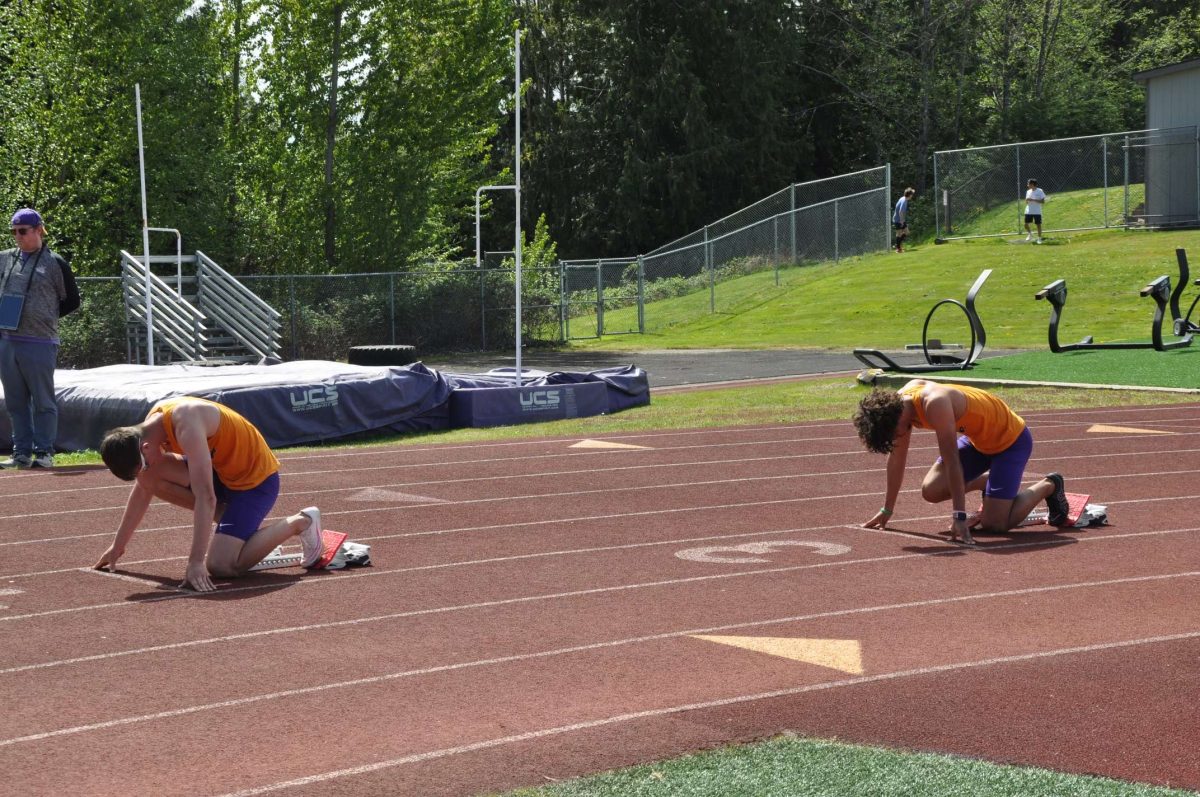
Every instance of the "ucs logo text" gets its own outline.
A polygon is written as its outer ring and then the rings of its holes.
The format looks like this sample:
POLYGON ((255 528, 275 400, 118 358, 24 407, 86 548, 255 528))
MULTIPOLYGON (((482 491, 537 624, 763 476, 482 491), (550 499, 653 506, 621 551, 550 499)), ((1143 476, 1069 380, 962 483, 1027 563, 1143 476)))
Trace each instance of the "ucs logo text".
POLYGON ((558 389, 551 390, 535 390, 519 395, 522 411, 541 411, 557 409, 560 405, 562 391, 558 389))
POLYGON ((289 394, 293 412, 301 412, 332 407, 338 404, 338 392, 336 387, 330 386, 328 387, 317 387, 289 394))

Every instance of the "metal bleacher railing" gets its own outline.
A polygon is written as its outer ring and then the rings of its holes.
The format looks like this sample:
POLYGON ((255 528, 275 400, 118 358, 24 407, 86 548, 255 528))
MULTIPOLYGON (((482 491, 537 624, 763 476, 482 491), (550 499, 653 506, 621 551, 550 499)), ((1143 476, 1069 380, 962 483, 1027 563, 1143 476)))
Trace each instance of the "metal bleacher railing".
POLYGON ((154 362, 191 361, 257 362, 265 358, 278 357, 280 352, 280 314, 202 252, 187 256, 149 256, 149 274, 145 260, 122 250, 120 254, 122 292, 125 310, 128 362, 149 362, 148 319, 153 329, 154 362), (176 273, 165 280, 153 272, 154 265, 172 264, 176 273), (183 264, 194 267, 193 275, 183 275, 183 264), (149 287, 149 311, 147 307, 147 283, 149 287))
POLYGON ((1184 126, 942 151, 934 153, 935 217, 939 240, 1010 235, 1024 232, 1024 200, 1028 178, 1036 179, 1049 198, 1043 211, 1043 229, 1047 232, 1123 227, 1160 227, 1200 223, 1200 126, 1184 126))
POLYGON ((565 339, 596 337, 607 334, 644 333, 657 327, 659 320, 647 315, 647 305, 664 298, 707 293, 707 302, 692 302, 698 312, 716 313, 746 299, 745 290, 731 287, 729 280, 765 271, 774 271, 774 285, 781 285, 781 269, 885 250, 890 246, 890 165, 792 185, 704 227, 640 256, 561 261, 563 330, 565 339))

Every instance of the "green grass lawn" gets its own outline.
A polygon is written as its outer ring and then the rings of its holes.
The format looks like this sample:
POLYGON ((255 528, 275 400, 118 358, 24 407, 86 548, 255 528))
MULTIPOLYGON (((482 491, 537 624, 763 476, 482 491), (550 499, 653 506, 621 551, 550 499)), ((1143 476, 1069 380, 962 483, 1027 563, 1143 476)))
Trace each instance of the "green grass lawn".
MULTIPOLYGON (((1049 195, 1043 211, 1044 228, 1048 230, 1067 230, 1103 227, 1106 217, 1110 224, 1119 223, 1124 214, 1126 199, 1123 185, 1104 189, 1103 187, 1049 195)), ((949 233, 943 230, 944 237, 1007 234, 1024 234, 1024 201, 1015 198, 1010 202, 959 220, 951 219, 953 227, 949 233)), ((1131 211, 1144 203, 1144 184, 1130 185, 1128 203, 1131 211)))
MULTIPOLYGON (((848 351, 856 347, 897 348, 920 340, 922 325, 933 304, 946 297, 964 301, 966 292, 983 269, 994 270, 976 304, 992 349, 1046 349, 1050 305, 1034 299, 1035 293, 1057 279, 1066 279, 1069 292, 1060 327, 1060 340, 1070 342, 1091 334, 1097 341, 1148 340, 1154 302, 1137 294, 1142 287, 1163 273, 1178 281, 1175 248, 1186 248, 1200 264, 1200 231, 1159 232, 1110 230, 1050 236, 1043 246, 992 238, 918 245, 901 254, 881 253, 830 263, 781 270, 779 287, 772 272, 756 273, 717 285, 717 312, 710 312, 708 290, 646 305, 647 334, 613 336, 572 343, 572 348, 815 348, 848 351)), ((962 313, 947 305, 934 318, 930 335, 965 343, 969 331, 962 313)), ((636 307, 606 312, 606 327, 628 327, 636 307)), ((1184 294, 1185 308, 1200 289, 1190 285, 1184 294)))

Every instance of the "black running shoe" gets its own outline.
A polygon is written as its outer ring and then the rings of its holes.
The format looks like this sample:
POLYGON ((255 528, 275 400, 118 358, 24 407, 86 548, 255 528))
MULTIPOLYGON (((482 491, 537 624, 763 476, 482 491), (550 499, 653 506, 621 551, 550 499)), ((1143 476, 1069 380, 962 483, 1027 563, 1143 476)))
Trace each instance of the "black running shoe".
POLYGON ((1054 484, 1054 491, 1047 497, 1046 501, 1049 512, 1048 523, 1054 526, 1067 526, 1070 510, 1068 500, 1065 493, 1064 480, 1063 476, 1057 472, 1047 473, 1046 478, 1054 484))

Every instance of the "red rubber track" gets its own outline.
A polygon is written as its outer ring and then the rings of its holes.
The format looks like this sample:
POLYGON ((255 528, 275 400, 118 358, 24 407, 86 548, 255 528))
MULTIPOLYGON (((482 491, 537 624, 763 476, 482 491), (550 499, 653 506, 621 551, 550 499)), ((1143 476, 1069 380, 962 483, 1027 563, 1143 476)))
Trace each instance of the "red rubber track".
POLYGON ((1060 469, 1069 488, 1109 507, 1111 526, 1086 530, 1028 529, 965 549, 944 540, 946 510, 920 501, 919 480, 936 454, 932 434, 917 436, 891 531, 862 529, 881 502, 884 458, 864 453, 847 422, 612 435, 604 440, 638 448, 580 448, 578 438, 284 454, 280 515, 316 503, 328 526, 372 547, 373 567, 335 572, 271 571, 224 583, 208 597, 176 592, 190 536, 189 516, 155 503, 115 575, 86 570, 110 544, 129 488, 97 468, 0 474, 0 794, 468 795, 531 785, 786 731, 1198 789, 1200 766, 1195 707, 1200 685, 1200 530, 1194 506, 1200 467, 1200 405, 1030 413, 1035 449, 1028 476, 1060 469), (700 636, 841 641, 862 653, 858 671, 720 644, 700 636), (1127 431, 1088 431, 1096 423, 1127 431))

